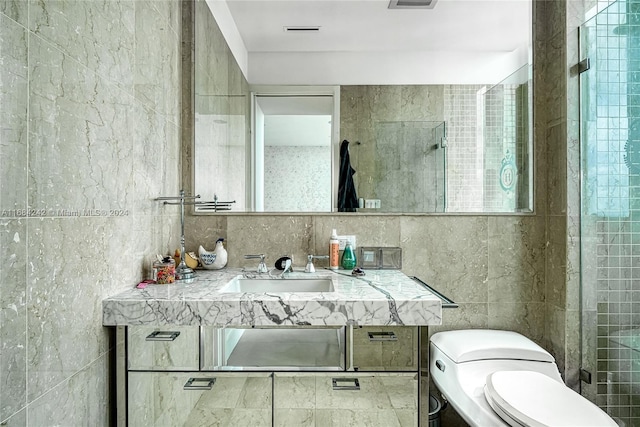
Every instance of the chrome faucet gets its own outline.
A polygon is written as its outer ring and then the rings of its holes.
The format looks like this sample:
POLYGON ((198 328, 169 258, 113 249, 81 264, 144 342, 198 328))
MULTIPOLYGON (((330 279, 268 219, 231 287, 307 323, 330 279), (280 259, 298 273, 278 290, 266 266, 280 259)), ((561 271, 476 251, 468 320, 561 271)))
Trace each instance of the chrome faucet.
POLYGON ((329 257, 328 255, 320 256, 308 254, 308 261, 304 271, 307 273, 313 273, 315 272, 315 268, 313 263, 313 259, 328 259, 329 257))
POLYGON ((292 262, 291 258, 288 258, 284 260, 284 269, 282 274, 289 273, 293 271, 292 266, 292 262))
POLYGON ((257 255, 245 255, 244 258, 247 259, 260 259, 260 261, 257 268, 257 273, 267 273, 268 269, 265 262, 265 255, 263 254, 259 254, 257 255))

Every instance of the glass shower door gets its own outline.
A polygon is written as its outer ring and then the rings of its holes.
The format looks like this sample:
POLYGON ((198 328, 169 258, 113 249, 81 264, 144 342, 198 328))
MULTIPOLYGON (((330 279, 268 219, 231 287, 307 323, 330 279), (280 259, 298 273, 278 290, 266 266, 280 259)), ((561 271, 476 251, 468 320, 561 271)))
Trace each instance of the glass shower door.
POLYGON ((640 25, 640 0, 620 0, 609 5, 581 27, 581 58, 589 58, 590 68, 580 75, 581 97, 581 262, 582 368, 591 375, 591 382, 582 384, 582 393, 595 402, 623 426, 640 426, 640 25))

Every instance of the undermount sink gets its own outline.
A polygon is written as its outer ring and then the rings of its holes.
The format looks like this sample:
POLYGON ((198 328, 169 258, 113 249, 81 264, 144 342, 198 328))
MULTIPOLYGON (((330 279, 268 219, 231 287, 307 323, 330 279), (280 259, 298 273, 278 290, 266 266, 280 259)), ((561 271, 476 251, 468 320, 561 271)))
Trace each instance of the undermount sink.
POLYGON ((290 279, 286 278, 282 279, 255 279, 236 277, 219 290, 220 292, 229 293, 242 293, 246 292, 259 293, 296 292, 334 292, 334 288, 331 279, 290 279))

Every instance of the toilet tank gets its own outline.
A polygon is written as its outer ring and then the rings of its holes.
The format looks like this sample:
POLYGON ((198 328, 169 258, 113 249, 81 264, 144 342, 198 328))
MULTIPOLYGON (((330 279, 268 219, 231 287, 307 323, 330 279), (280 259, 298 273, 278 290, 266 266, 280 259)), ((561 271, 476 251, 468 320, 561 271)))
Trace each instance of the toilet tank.
POLYGON ((515 332, 498 330, 475 329, 477 330, 462 330, 441 332, 434 334, 431 338, 431 344, 435 346, 450 359, 455 363, 461 363, 474 361, 502 359, 513 360, 523 360, 543 362, 554 362, 553 356, 537 344, 522 335, 515 332))

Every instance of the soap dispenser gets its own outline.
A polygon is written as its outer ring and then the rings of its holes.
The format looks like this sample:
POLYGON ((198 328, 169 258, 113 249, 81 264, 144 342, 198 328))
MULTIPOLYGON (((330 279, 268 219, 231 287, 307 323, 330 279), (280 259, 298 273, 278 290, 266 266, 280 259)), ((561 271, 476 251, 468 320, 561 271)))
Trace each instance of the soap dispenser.
POLYGON ((349 240, 347 240, 342 256, 341 261, 341 265, 343 269, 348 270, 353 270, 356 266, 356 257, 354 249, 349 240))

